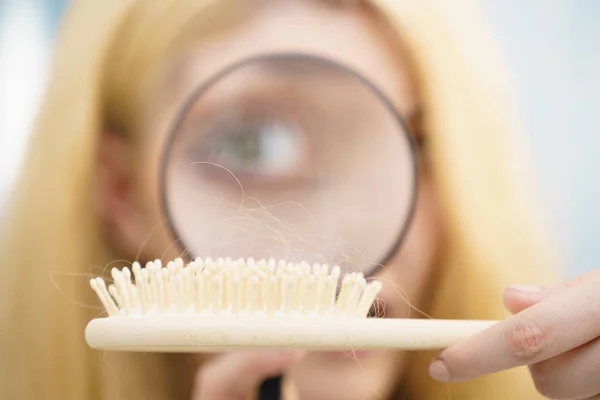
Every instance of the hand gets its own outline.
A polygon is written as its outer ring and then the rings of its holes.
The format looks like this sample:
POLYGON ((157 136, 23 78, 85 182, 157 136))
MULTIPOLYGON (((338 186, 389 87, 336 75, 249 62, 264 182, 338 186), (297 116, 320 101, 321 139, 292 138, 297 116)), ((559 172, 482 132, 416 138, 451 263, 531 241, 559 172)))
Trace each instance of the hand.
POLYGON ((266 379, 279 375, 302 358, 303 353, 297 352, 240 352, 220 355, 209 361, 197 372, 192 400, 242 400, 248 398, 249 393, 256 393, 261 383, 266 379))
POLYGON ((435 379, 443 381, 461 381, 519 366, 528 365, 538 390, 542 395, 556 399, 600 399, 600 269, 554 288, 512 287, 505 292, 504 301, 507 308, 515 315, 468 340, 460 342, 441 352, 430 366, 430 373, 435 379))

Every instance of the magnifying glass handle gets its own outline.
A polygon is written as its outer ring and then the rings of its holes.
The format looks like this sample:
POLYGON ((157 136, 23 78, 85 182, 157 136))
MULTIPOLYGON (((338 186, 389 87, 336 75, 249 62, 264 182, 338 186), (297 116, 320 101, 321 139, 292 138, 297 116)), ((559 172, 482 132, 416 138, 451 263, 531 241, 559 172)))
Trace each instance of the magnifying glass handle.
POLYGON ((281 375, 266 380, 261 384, 259 394, 259 400, 281 400, 283 376, 281 375))

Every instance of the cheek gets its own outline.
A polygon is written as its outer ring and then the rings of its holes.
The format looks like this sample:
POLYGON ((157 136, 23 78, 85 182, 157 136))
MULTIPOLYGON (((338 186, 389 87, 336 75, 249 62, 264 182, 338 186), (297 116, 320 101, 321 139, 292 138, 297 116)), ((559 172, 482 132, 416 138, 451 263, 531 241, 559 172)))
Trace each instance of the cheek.
POLYGON ((434 188, 429 179, 424 178, 421 183, 419 198, 413 221, 409 231, 398 253, 379 277, 384 281, 382 296, 387 302, 387 315, 394 317, 404 317, 411 311, 411 306, 419 308, 423 301, 423 296, 432 275, 440 253, 442 238, 442 226, 439 209, 436 199, 434 188))
POLYGON ((136 151, 132 158, 137 164, 135 191, 137 201, 140 206, 144 235, 140 244, 139 258, 145 261, 160 258, 164 260, 170 260, 181 256, 181 249, 177 244, 176 239, 171 231, 163 205, 163 197, 161 181, 162 167, 162 154, 168 131, 168 123, 157 118, 148 126, 152 129, 145 129, 136 151))

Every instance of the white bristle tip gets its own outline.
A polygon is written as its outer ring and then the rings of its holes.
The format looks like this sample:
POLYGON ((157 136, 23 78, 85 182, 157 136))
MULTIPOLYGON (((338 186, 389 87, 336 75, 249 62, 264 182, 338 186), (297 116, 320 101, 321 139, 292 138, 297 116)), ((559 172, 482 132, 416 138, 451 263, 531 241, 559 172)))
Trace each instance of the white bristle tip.
POLYGON ((102 278, 90 279, 90 286, 98 296, 110 316, 117 315, 146 315, 172 313, 193 313, 205 315, 226 314, 243 315, 295 315, 327 317, 333 315, 348 317, 365 317, 382 287, 380 282, 375 281, 367 283, 361 273, 342 274, 339 266, 330 267, 326 264, 290 263, 284 260, 247 258, 234 260, 230 256, 214 260, 210 258, 197 258, 187 264, 180 258, 167 262, 164 267, 159 259, 146 263, 145 268, 138 262, 121 269, 113 268, 110 273, 115 284, 107 286, 102 278), (338 298, 336 294, 337 286, 341 287, 338 298))

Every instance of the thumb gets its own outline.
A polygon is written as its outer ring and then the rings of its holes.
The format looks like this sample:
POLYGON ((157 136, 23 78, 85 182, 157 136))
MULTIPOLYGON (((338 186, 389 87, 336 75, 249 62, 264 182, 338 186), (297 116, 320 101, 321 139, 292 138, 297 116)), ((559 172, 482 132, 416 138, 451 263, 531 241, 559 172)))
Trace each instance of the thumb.
POLYGON ((293 364, 301 359, 304 354, 299 352, 261 352, 239 352, 218 356, 203 366, 197 374, 192 400, 232 400, 243 399, 251 392, 256 391, 262 381, 280 374, 293 364))
POLYGON ((539 286, 531 286, 515 285, 507 288, 504 293, 503 300, 505 306, 513 315, 520 312, 543 300, 546 296, 544 292, 544 288, 539 286))
POLYGON ((514 314, 521 312, 525 309, 569 288, 577 286, 584 282, 597 279, 600 275, 600 269, 597 269, 571 280, 549 288, 538 286, 523 286, 517 285, 511 286, 504 292, 504 304, 509 311, 514 314))

